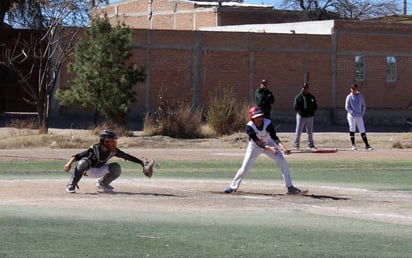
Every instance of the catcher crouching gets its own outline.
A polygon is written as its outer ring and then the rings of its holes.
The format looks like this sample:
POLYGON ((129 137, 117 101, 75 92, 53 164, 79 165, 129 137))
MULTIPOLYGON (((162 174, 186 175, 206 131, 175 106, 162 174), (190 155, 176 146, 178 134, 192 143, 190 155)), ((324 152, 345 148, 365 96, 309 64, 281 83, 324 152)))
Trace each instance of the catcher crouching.
POLYGON ((69 172, 74 161, 77 161, 77 165, 72 173, 68 184, 67 185, 66 192, 71 193, 76 193, 76 188, 79 189, 78 184, 81 178, 85 176, 92 178, 99 178, 97 185, 98 192, 113 192, 113 187, 109 184, 120 176, 121 172, 121 168, 119 164, 115 162, 111 163, 107 163, 110 158, 117 157, 140 164, 143 168, 143 173, 150 178, 153 173, 154 160, 150 159, 145 159, 144 161, 129 154, 124 152, 117 148, 117 136, 113 131, 103 130, 100 135, 100 142, 91 146, 86 150, 77 154, 73 155, 64 167, 64 172, 69 172))

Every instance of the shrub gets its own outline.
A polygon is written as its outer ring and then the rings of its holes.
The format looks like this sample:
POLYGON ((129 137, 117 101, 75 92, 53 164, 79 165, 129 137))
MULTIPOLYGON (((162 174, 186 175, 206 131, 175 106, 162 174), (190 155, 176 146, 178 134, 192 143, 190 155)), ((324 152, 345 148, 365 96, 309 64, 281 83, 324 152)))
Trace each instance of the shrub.
POLYGON ((100 133, 104 130, 108 130, 112 131, 116 133, 118 137, 125 136, 130 136, 130 134, 126 126, 114 123, 104 122, 102 123, 101 123, 96 126, 90 128, 91 134, 94 135, 100 135, 100 133))
POLYGON ((38 123, 36 119, 34 118, 30 118, 32 119, 13 119, 7 122, 6 123, 5 127, 9 127, 21 129, 38 129, 38 123))
POLYGON ((203 137, 202 128, 202 113, 200 109, 193 108, 185 102, 179 101, 175 98, 170 98, 166 91, 164 95, 169 97, 159 97, 160 105, 156 113, 147 114, 144 123, 144 135, 162 135, 177 138, 199 138, 203 137))
POLYGON ((207 124, 213 129, 218 136, 227 135, 242 130, 245 125, 247 121, 247 116, 246 116, 248 108, 247 104, 238 104, 233 94, 232 89, 224 89, 219 93, 215 94, 211 101, 206 117, 207 124))

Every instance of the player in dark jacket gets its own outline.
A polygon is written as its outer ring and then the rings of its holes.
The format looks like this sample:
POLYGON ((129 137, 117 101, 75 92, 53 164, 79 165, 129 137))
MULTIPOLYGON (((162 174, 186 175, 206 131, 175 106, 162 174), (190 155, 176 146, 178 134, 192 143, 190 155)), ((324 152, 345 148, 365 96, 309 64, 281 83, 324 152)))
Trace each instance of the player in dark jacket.
POLYGON ((259 89, 258 87, 255 93, 256 105, 257 106, 263 111, 264 115, 265 118, 270 119, 271 111, 271 107, 275 100, 273 95, 271 91, 268 89, 267 84, 268 86, 268 81, 264 78, 261 82, 259 89))
POLYGON ((301 134, 304 128, 305 128, 308 138, 308 147, 312 149, 316 149, 313 139, 313 123, 314 115, 318 107, 317 104, 316 99, 309 91, 309 87, 308 83, 304 83, 302 87, 301 92, 295 96, 294 103, 294 108, 296 111, 296 125, 294 146, 297 151, 299 149, 300 141, 301 134))
POLYGON ((65 172, 69 172, 74 161, 78 161, 67 186, 66 191, 70 193, 75 193, 77 185, 83 175, 93 178, 99 178, 97 185, 98 191, 109 192, 113 192, 113 187, 109 184, 121 175, 121 168, 119 164, 115 162, 106 164, 111 157, 117 157, 140 164, 143 168, 143 173, 147 176, 151 177, 154 161, 150 159, 143 161, 131 155, 124 152, 117 148, 117 135, 113 132, 105 130, 100 135, 100 142, 93 145, 85 151, 75 154, 71 158, 66 164, 64 168, 65 172))

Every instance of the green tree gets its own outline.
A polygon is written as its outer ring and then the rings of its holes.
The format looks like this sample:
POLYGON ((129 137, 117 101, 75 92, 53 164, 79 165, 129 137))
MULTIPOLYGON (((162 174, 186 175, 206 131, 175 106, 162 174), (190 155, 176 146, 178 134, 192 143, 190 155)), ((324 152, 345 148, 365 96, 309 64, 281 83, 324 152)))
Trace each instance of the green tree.
POLYGON ((57 90, 56 95, 57 99, 64 105, 79 107, 84 110, 94 111, 94 122, 96 126, 99 115, 104 118, 119 125, 125 125, 127 121, 127 117, 130 103, 135 102, 135 93, 132 87, 138 82, 143 82, 145 78, 144 67, 136 68, 136 65, 128 64, 127 63, 131 56, 132 44, 132 31, 123 24, 111 25, 107 17, 97 17, 92 19, 91 26, 85 30, 86 35, 86 39, 79 42, 74 53, 74 62, 69 64, 68 68, 70 72, 75 74, 75 78, 69 82, 71 88, 67 90, 57 90))

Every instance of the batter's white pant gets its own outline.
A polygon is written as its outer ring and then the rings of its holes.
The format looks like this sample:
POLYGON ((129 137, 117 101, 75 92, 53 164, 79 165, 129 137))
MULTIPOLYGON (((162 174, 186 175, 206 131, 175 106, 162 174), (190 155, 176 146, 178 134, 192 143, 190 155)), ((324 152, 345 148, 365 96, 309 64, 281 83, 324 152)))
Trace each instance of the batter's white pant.
POLYGON ((352 116, 349 112, 347 115, 347 119, 349 126, 349 131, 352 132, 356 132, 356 128, 358 128, 360 134, 365 132, 365 128, 363 118, 362 116, 352 116))
POLYGON ((104 176, 110 172, 109 169, 109 164, 106 164, 98 168, 91 168, 84 172, 84 176, 86 176, 92 178, 100 178, 104 176))
POLYGON ((241 168, 237 172, 230 186, 231 189, 236 190, 240 187, 241 182, 250 171, 256 160, 259 155, 263 153, 265 154, 275 161, 280 168, 282 173, 283 178, 287 188, 288 187, 292 186, 292 182, 288 165, 281 151, 275 143, 270 143, 270 145, 276 147, 279 153, 276 155, 272 152, 258 146, 250 139, 246 152, 241 168))

